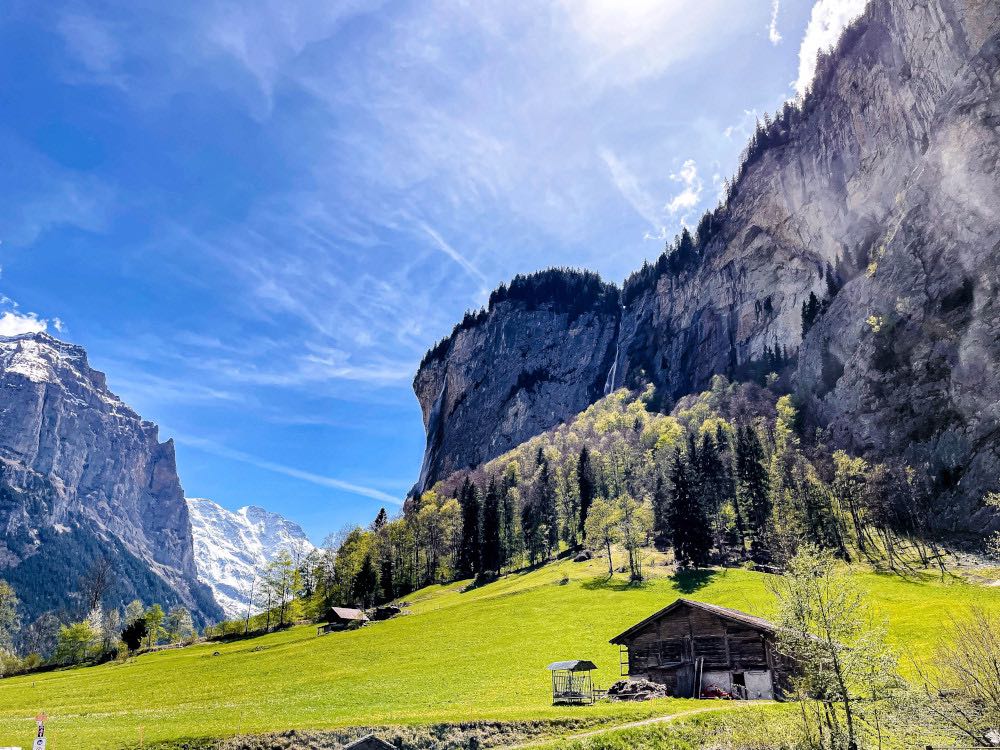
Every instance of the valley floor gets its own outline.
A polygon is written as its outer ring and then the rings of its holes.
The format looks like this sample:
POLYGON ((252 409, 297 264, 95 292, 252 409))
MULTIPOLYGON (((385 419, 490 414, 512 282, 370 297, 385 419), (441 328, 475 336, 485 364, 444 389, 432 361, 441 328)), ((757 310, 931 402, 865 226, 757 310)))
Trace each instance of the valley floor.
MULTIPOLYGON (((49 748, 111 749, 190 739, 259 734, 292 729, 307 731, 366 726, 408 726, 485 721, 510 722, 554 722, 525 729, 517 742, 539 741, 554 733, 565 735, 564 743, 583 731, 703 708, 704 702, 670 699, 640 703, 603 703, 590 707, 552 707, 547 663, 579 657, 595 661, 603 688, 619 679, 619 652, 607 639, 682 595, 769 617, 774 607, 764 574, 738 569, 701 571, 669 577, 662 571, 642 586, 630 587, 619 577, 609 580, 600 560, 576 564, 566 560, 463 592, 464 584, 430 587, 411 596, 407 615, 358 630, 317 637, 314 626, 302 626, 250 640, 226 644, 208 643, 136 657, 126 662, 0 680, 0 744, 27 745, 33 735, 34 716, 43 709, 48 715, 49 748)), ((1000 589, 949 578, 943 582, 931 575, 907 578, 859 571, 853 577, 870 595, 878 616, 886 618, 904 661, 926 658, 934 647, 949 613, 961 614, 969 605, 1000 607, 1000 589)), ((575 739, 585 747, 613 747, 621 731, 575 739)), ((785 706, 738 707, 728 703, 721 711, 781 712, 785 706)), ((661 724, 624 730, 649 736, 674 725, 661 724)), ((706 726, 706 721, 682 721, 683 726, 706 726)))

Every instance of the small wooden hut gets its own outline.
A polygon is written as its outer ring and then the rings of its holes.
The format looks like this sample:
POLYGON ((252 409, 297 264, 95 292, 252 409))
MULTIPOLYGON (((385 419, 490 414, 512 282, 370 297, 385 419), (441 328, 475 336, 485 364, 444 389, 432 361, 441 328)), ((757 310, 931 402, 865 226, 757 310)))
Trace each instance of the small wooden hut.
POLYGON ((730 697, 742 699, 771 699, 780 696, 788 669, 775 650, 776 626, 766 620, 737 610, 681 598, 610 640, 621 649, 622 674, 632 679, 646 679, 666 686, 669 694, 678 697, 730 697))
POLYGON ((326 618, 326 624, 319 626, 317 635, 321 635, 330 632, 349 629, 362 626, 370 620, 363 611, 359 609, 339 607, 332 607, 327 613, 326 618))
POLYGON ((597 668, 593 662, 586 660, 566 660, 552 663, 546 667, 551 673, 553 697, 553 705, 564 704, 593 704, 596 700, 600 691, 596 690, 593 683, 591 672, 597 668))

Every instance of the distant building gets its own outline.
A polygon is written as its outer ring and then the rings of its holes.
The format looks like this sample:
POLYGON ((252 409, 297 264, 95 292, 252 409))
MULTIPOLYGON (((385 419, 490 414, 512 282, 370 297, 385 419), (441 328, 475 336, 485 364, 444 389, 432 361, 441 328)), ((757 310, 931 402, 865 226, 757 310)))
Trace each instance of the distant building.
POLYGON ((340 630, 344 630, 362 626, 370 620, 363 611, 358 609, 339 607, 333 607, 327 613, 325 618, 327 622, 318 628, 318 635, 340 630))
POLYGON ((744 699, 768 699, 779 697, 787 676, 787 667, 775 649, 777 627, 766 620, 736 610, 681 598, 610 640, 621 648, 623 673, 631 679, 646 679, 665 686, 669 694, 678 697, 718 697, 727 695, 744 699))
POLYGON ((381 739, 374 735, 370 734, 362 737, 344 746, 341 750, 397 750, 395 746, 381 739))

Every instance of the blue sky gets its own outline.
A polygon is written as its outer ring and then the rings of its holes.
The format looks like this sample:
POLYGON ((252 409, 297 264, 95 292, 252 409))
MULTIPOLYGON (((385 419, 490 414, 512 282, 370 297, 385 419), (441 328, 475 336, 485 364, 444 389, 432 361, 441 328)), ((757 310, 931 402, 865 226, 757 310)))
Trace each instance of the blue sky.
POLYGON ((209 497, 230 508, 256 503, 299 521, 316 541, 347 523, 369 521, 383 504, 391 511, 417 477, 424 444, 420 412, 409 385, 422 352, 511 275, 554 265, 587 266, 618 282, 715 201, 759 113, 777 108, 807 81, 816 48, 829 44, 864 0, 533 0, 529 2, 264 0, 257 2, 39 2, 11 0, 0 13, 0 159, 0 334, 40 329, 85 346, 116 392, 176 440, 180 474, 188 495, 209 497))

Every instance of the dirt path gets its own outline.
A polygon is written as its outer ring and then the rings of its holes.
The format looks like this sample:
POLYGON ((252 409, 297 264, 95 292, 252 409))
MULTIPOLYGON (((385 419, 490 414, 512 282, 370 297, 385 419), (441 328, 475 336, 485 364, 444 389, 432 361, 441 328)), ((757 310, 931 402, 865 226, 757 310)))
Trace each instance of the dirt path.
MULTIPOLYGON (((507 746, 502 750, 519 750, 536 747, 546 746, 556 742, 567 742, 585 739, 612 732, 651 725, 671 722, 675 720, 695 715, 734 707, 732 702, 720 701, 713 705, 666 715, 653 717, 642 720, 610 725, 597 729, 550 738, 537 740, 513 746, 507 746)), ((754 703, 758 705, 766 701, 758 701, 754 703)))

